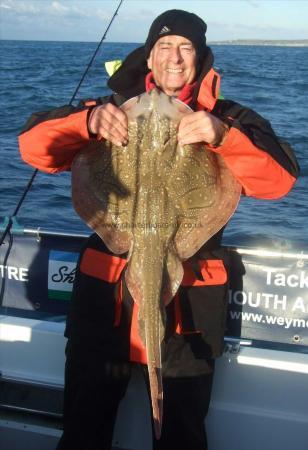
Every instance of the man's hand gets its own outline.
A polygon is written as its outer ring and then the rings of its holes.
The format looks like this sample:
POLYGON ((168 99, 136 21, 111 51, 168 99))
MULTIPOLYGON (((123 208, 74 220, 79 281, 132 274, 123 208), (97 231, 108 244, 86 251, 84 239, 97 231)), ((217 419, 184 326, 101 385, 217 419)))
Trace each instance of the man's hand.
POLYGON ((128 140, 128 122, 126 114, 122 110, 110 103, 95 107, 92 111, 88 123, 88 127, 90 132, 97 135, 99 139, 101 137, 108 140, 115 145, 119 146, 127 144, 128 140))
POLYGON ((180 145, 199 143, 203 142, 214 146, 218 146, 222 145, 228 133, 228 126, 222 121, 211 114, 204 111, 199 111, 188 114, 181 119, 178 132, 178 138, 180 145))

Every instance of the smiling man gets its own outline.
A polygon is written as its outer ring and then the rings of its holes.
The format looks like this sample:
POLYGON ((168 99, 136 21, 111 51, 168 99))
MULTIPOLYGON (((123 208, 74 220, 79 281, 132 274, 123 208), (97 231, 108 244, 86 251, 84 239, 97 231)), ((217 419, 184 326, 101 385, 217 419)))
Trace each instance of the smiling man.
POLYGON ((196 51, 191 41, 180 36, 171 35, 167 37, 161 37, 154 46, 151 51, 147 61, 148 67, 152 72, 156 85, 164 91, 168 96, 178 96, 182 90, 183 86, 191 84, 195 79, 196 75, 196 60, 197 58, 196 51))
MULTIPOLYGON (((205 39, 206 24, 195 14, 179 10, 171 10, 160 15, 152 24, 145 45, 133 51, 109 80, 107 85, 116 93, 104 98, 83 101, 78 107, 64 106, 48 112, 34 114, 27 123, 19 138, 21 153, 25 161, 40 169, 51 173, 70 169, 74 156, 92 140, 105 138, 117 145, 128 142, 127 117, 119 106, 127 99, 155 88, 186 103, 194 110, 180 121, 177 138, 181 144, 202 143, 206 149, 218 153, 242 186, 243 194, 257 198, 274 199, 286 195, 294 184, 298 171, 297 162, 288 144, 279 141, 268 122, 256 113, 232 101, 218 99, 219 87, 219 75, 213 68, 213 55, 205 39)), ((76 274, 73 298, 65 334, 68 339, 64 401, 64 431, 57 450, 111 450, 113 430, 119 403, 125 393, 130 376, 131 363, 141 364, 146 375, 146 361, 136 333, 136 317, 134 303, 125 285, 125 255, 113 255, 95 233, 89 239, 82 252, 76 274)), ((185 262, 184 278, 177 295, 167 307, 166 335, 162 345, 162 359, 164 402, 164 411, 161 440, 153 439, 153 449, 158 450, 207 450, 207 443, 204 422, 209 406, 215 358, 222 355, 228 292, 228 254, 221 246, 222 231, 203 246, 194 257, 185 262)))

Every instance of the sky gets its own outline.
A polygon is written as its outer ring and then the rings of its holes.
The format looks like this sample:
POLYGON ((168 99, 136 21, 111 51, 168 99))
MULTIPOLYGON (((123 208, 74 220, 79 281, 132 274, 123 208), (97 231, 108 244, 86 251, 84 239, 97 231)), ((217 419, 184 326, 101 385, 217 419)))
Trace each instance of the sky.
MULTIPOLYGON (((148 28, 156 16, 168 9, 184 9, 197 14, 205 20, 208 26, 207 37, 209 42, 225 40, 246 39, 308 39, 308 0, 201 0, 197 1, 189 0, 124 0, 117 16, 107 36, 106 42, 142 42, 146 39, 148 28)), ((0 0, 0 39, 86 41, 99 42, 120 0, 0 0)))

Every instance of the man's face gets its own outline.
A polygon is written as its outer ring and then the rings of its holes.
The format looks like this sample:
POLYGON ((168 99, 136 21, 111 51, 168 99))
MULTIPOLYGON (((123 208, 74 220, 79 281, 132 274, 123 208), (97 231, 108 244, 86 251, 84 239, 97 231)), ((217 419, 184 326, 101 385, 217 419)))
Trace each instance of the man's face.
POLYGON ((155 82, 167 95, 173 96, 177 96, 185 85, 193 82, 196 75, 196 51, 191 41, 181 36, 173 35, 161 37, 155 44, 151 51, 150 55, 147 61, 148 67, 152 71, 155 82))

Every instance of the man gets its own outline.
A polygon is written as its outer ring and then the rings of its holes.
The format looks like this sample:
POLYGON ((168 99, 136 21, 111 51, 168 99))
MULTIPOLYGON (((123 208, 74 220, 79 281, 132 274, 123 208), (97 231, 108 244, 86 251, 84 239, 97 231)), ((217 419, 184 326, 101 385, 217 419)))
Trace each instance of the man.
MULTIPOLYGON (((212 68, 213 56, 205 40, 206 24, 196 15, 181 10, 171 10, 160 15, 152 24, 145 45, 130 53, 120 68, 109 80, 109 87, 117 93, 107 98, 87 101, 77 107, 67 106, 45 113, 34 114, 29 120, 20 136, 20 148, 23 159, 38 168, 51 173, 69 169, 76 153, 87 145, 90 139, 107 139, 117 145, 125 145, 129 139, 127 117, 118 106, 125 100, 155 87, 191 106, 195 111, 184 117, 179 124, 178 139, 181 144, 203 143, 206 148, 219 154, 242 186, 243 194, 264 199, 275 199, 287 194, 295 182, 298 167, 289 145, 280 143, 268 122, 254 112, 231 101, 218 100, 219 76, 212 68)), ((64 432, 57 449, 91 450, 110 449, 114 424, 118 405, 125 392, 130 375, 130 362, 146 364, 144 349, 136 331, 136 317, 134 303, 127 290, 124 280, 126 255, 113 255, 97 236, 93 235, 89 239, 80 257, 66 333, 68 337, 64 405, 64 432)), ((227 253, 220 247, 221 231, 184 264, 185 272, 182 284, 176 296, 167 307, 167 320, 166 335, 162 345, 164 397, 164 413, 161 439, 153 441, 154 449, 203 450, 207 448, 204 420, 208 410, 215 359, 222 354, 227 301, 227 253)))

